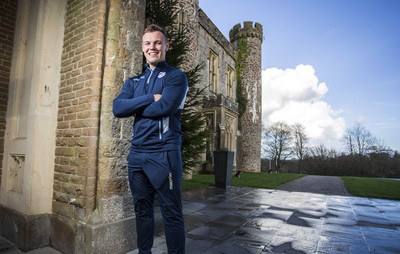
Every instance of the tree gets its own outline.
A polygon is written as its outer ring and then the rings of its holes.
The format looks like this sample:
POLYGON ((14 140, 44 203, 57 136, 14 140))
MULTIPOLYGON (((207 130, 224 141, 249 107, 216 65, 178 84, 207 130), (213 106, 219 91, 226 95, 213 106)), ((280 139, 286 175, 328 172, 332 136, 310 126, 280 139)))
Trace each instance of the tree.
POLYGON ((190 172, 201 164, 201 157, 206 148, 206 138, 209 136, 210 130, 206 128, 206 118, 202 111, 203 97, 203 92, 207 87, 198 88, 194 85, 199 83, 200 76, 199 71, 203 66, 198 64, 195 68, 187 72, 189 83, 192 85, 189 89, 187 96, 185 108, 182 117, 182 130, 183 134, 182 147, 182 151, 183 167, 186 172, 190 172))
POLYGON ((320 144, 320 145, 308 148, 305 157, 305 163, 307 166, 307 173, 311 174, 328 175, 337 175, 340 170, 340 167, 338 163, 338 159, 339 157, 336 151, 332 149, 328 149, 325 145, 320 144))
POLYGON ((400 153, 399 155, 398 151, 394 151, 393 158, 392 157, 393 173, 392 171, 390 177, 393 177, 400 178, 400 153))
POLYGON ((292 154, 291 143, 292 142, 291 129, 287 123, 281 121, 271 125, 266 131, 264 135, 265 142, 266 146, 264 147, 265 151, 269 156, 270 159, 274 161, 274 166, 277 173, 283 165, 284 160, 288 158, 292 154))
POLYGON ((366 155, 373 149, 377 142, 375 137, 363 126, 359 123, 356 123, 352 128, 347 130, 345 135, 344 140, 346 147, 350 154, 355 154, 360 156, 364 156, 366 155))
MULTIPOLYGON (((199 87, 201 77, 200 72, 204 65, 198 63, 195 67, 185 72, 189 83, 189 88, 186 99, 185 108, 182 114, 182 130, 183 134, 182 141, 182 156, 183 168, 186 173, 191 173, 194 168, 198 167, 201 163, 201 156, 205 150, 207 136, 209 131, 205 128, 206 122, 205 116, 202 112, 202 104, 203 92, 207 87, 199 87)), ((170 45, 170 48, 166 56, 167 63, 173 66, 181 67, 185 60, 185 55, 189 49, 189 42, 186 36, 186 29, 185 25, 179 27, 176 22, 179 11, 178 2, 175 0, 147 0, 146 7, 146 17, 149 23, 155 23, 162 27, 167 31, 170 45)))
POLYGON ((294 140, 294 149, 293 149, 298 159, 299 163, 299 172, 302 173, 302 169, 304 156, 306 151, 306 144, 308 140, 308 138, 305 133, 305 127, 299 123, 295 123, 292 127, 292 129, 294 140))

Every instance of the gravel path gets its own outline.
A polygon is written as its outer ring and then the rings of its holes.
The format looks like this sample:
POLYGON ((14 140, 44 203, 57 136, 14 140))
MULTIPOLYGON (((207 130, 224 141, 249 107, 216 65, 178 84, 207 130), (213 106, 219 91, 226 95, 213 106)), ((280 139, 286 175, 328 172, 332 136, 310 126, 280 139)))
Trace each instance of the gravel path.
POLYGON ((293 192, 306 192, 322 194, 328 195, 332 195, 351 196, 351 194, 347 191, 341 178, 340 177, 332 176, 307 175, 303 177, 287 183, 276 189, 293 192))

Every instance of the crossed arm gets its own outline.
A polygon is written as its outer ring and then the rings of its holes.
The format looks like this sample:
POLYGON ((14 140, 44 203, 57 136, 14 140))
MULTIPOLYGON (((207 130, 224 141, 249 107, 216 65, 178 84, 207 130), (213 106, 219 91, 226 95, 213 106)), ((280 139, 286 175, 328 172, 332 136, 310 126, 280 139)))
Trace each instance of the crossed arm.
POLYGON ((138 114, 143 117, 154 118, 158 118, 168 116, 174 114, 178 109, 182 102, 185 98, 188 86, 186 76, 180 72, 167 78, 162 94, 147 94, 137 97, 132 98, 133 96, 133 92, 128 81, 124 83, 121 93, 113 100, 113 114, 117 117, 129 117, 138 114))

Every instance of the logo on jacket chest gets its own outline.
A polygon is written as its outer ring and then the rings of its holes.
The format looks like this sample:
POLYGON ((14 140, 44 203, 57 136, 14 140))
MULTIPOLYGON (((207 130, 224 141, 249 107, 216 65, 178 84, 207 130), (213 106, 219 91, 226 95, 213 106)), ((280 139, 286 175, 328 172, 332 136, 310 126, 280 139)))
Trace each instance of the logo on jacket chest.
POLYGON ((166 72, 160 72, 157 77, 157 78, 161 78, 165 76, 166 72))

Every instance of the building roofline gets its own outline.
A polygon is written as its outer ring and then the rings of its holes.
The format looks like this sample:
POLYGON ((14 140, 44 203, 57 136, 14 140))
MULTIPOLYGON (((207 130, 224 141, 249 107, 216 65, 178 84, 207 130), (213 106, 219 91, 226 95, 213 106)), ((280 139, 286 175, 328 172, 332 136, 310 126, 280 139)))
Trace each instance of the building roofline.
POLYGON ((229 41, 215 25, 200 7, 199 10, 199 25, 203 27, 206 32, 213 38, 217 41, 217 43, 221 45, 221 46, 231 57, 235 59, 235 51, 234 47, 229 41))

